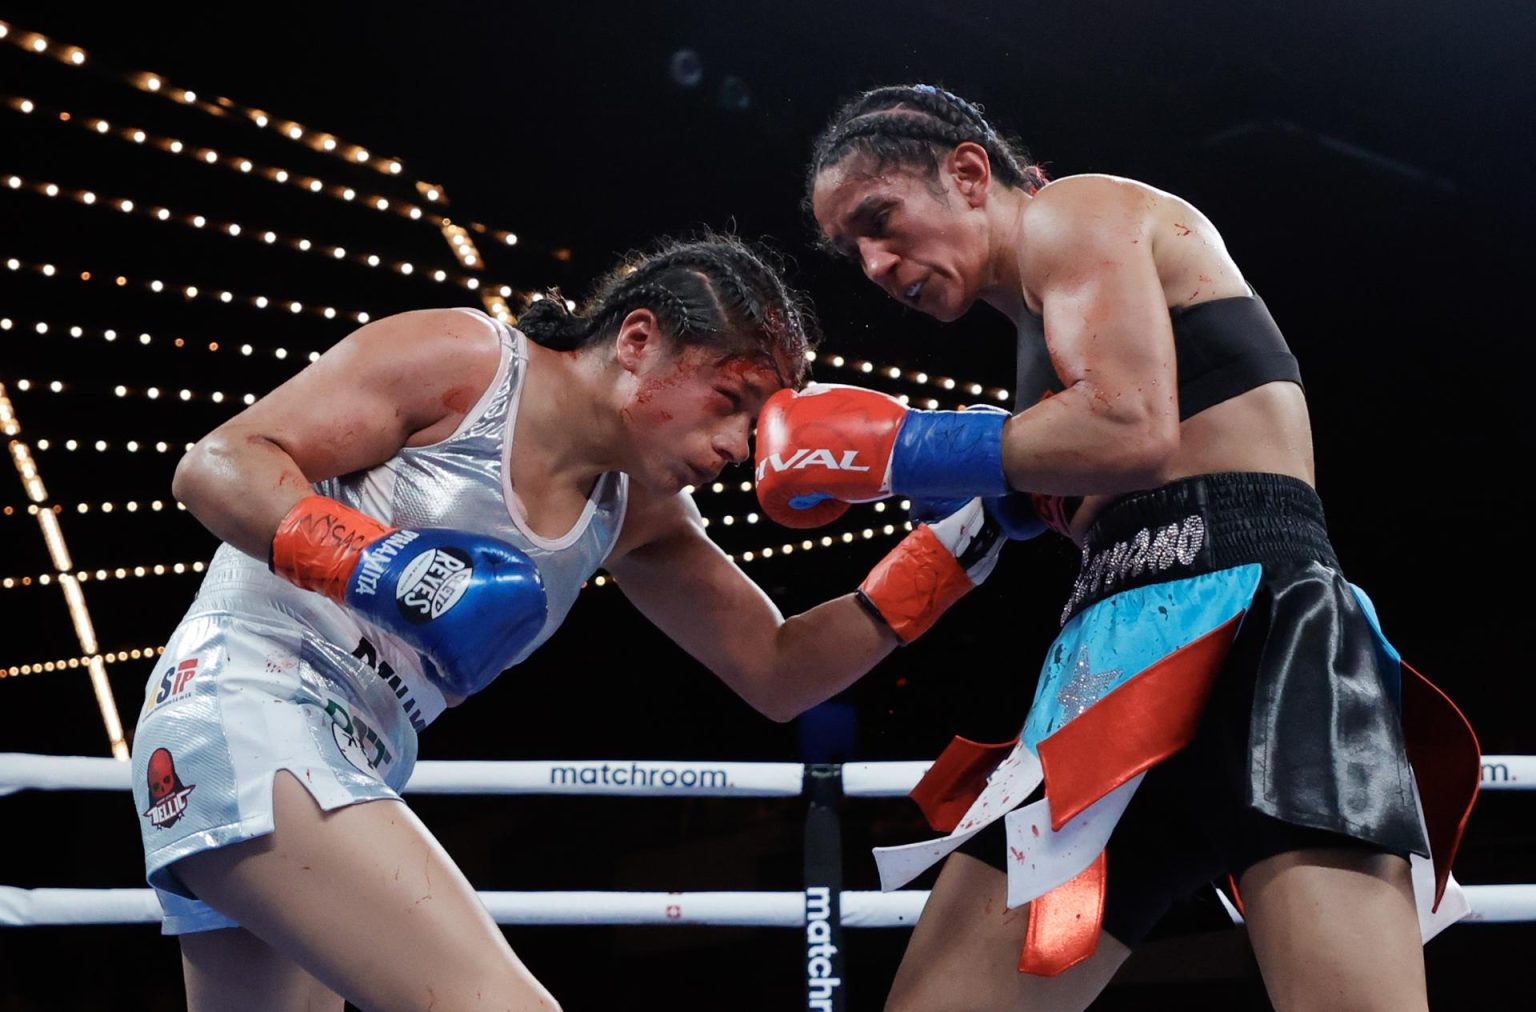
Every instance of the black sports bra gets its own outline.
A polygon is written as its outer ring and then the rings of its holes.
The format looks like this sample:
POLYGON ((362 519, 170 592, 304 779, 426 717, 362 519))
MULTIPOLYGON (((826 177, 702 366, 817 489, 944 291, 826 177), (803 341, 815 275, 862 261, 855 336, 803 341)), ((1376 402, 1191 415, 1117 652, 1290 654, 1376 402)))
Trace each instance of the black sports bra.
MULTIPOLYGON (((1289 381, 1301 385, 1299 366, 1263 301, 1256 295, 1212 300, 1169 310, 1174 335, 1180 418, 1181 422, 1211 407, 1270 382, 1289 381)), ((1049 357, 1042 318, 1026 311, 1018 330, 1015 411, 1020 412, 1065 388, 1049 357)), ((1082 498, 1030 494, 1043 521, 1065 534, 1082 498)))

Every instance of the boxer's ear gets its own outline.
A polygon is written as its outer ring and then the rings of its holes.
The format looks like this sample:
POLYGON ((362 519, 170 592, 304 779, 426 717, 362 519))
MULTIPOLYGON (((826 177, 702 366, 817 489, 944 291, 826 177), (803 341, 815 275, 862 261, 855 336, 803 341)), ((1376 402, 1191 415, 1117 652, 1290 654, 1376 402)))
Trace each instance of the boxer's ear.
POLYGON ((628 313, 620 325, 615 341, 615 357, 621 367, 630 372, 638 372, 645 362, 657 355, 665 352, 665 340, 655 313, 645 308, 636 308, 628 313))
POLYGON ((956 146, 945 158, 943 168, 951 177, 957 190, 970 206, 975 207, 985 203, 990 190, 991 176, 990 160, 985 148, 975 142, 967 141, 956 146))

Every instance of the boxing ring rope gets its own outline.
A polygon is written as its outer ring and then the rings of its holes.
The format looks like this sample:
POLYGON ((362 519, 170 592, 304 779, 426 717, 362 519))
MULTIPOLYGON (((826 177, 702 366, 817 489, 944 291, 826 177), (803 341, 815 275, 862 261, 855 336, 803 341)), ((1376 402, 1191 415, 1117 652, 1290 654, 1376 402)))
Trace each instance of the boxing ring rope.
MULTIPOLYGON (((714 797, 793 797, 803 794, 808 765, 789 762, 727 762, 605 759, 597 760, 469 761, 424 760, 417 763, 404 794, 513 794, 714 797)), ((113 758, 0 753, 0 796, 26 790, 130 790, 129 765, 113 758)), ((849 797, 904 797, 930 765, 928 760, 847 763, 832 767, 841 779, 841 795, 849 797)), ((1483 755, 1481 790, 1536 790, 1536 755, 1483 755)))
MULTIPOLYGON (((588 926, 701 925, 718 926, 803 927, 806 923, 806 892, 800 891, 620 892, 607 891, 481 891, 477 894, 499 925, 588 926)), ((160 923, 163 915, 151 889, 143 888, 70 889, 0 887, 0 927, 15 927, 160 923)), ((869 891, 847 890, 840 893, 840 926, 860 928, 909 927, 915 924, 928 895, 925 890, 869 891)), ((1473 910, 1461 923, 1522 923, 1536 920, 1536 884, 1463 886, 1473 910)))
MULTIPOLYGON (((780 927, 802 929, 806 936, 806 1009, 831 1011, 844 1009, 842 928, 912 927, 929 895, 923 890, 874 891, 842 890, 840 798, 905 796, 930 765, 928 761, 861 762, 838 765, 777 762, 611 760, 421 761, 416 767, 405 794, 501 794, 676 797, 805 797, 810 801, 805 826, 805 890, 792 891, 631 892, 623 891, 484 891, 477 893, 498 925, 667 925, 780 927)), ((162 912, 149 888, 22 888, 0 885, 0 927, 159 923, 162 912)), ((130 791, 129 764, 110 758, 0 753, 0 796, 26 790, 130 791)), ((1463 923, 1536 922, 1536 884, 1464 885, 1472 911, 1463 923)), ((1481 767, 1482 790, 1536 790, 1536 755, 1485 755, 1481 767)))
MULTIPOLYGON (((616 892, 606 891, 480 891, 478 895, 499 925, 594 926, 689 925, 775 927, 803 927, 806 922, 806 894, 802 891, 616 892)), ((119 888, 115 889, 23 888, 0 886, 0 927, 161 923, 161 911, 151 889, 119 888)), ((845 927, 909 927, 914 925, 928 894, 924 891, 906 890, 891 892, 842 891, 840 924, 845 927)))
MULTIPOLYGON (((675 797, 807 797, 804 891, 627 892, 613 891, 483 891, 478 894, 497 923, 505 925, 700 925, 798 928, 806 932, 807 1009, 843 1009, 842 928, 911 927, 929 895, 924 890, 873 891, 843 890, 839 800, 843 797, 893 797, 906 795, 930 764, 926 761, 866 762, 831 765, 776 762, 609 760, 421 761, 415 770, 406 794, 501 794, 675 797)), ((162 920, 158 904, 149 888, 20 888, 0 885, 0 927, 19 927, 94 924, 153 924, 162 920)), ((130 766, 110 758, 0 753, 0 796, 24 790, 128 791, 130 766)), ((1536 922, 1536 884, 1464 885, 1472 910, 1465 923, 1536 922)), ((1480 784, 1483 790, 1536 790, 1536 755, 1485 755, 1480 784)))
MULTIPOLYGON (((571 795, 795 797, 802 794, 806 765, 788 762, 709 762, 598 760, 481 761, 418 761, 404 794, 548 794, 571 795)), ((130 790, 129 766, 113 758, 0 753, 0 796, 24 790, 130 790)), ((905 796, 931 763, 920 761, 847 763, 840 766, 844 796, 879 797, 905 796)), ((1506 785, 1536 789, 1536 757, 1489 756, 1488 761, 1518 760, 1506 785)))

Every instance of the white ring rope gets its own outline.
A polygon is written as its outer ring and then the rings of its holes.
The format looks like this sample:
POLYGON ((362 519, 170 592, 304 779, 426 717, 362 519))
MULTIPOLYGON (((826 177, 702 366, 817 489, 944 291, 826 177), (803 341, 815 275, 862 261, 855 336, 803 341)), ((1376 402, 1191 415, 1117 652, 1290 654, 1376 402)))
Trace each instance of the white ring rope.
POLYGON ((862 762, 842 764, 842 792, 848 796, 877 797, 905 796, 933 763, 929 760, 910 761, 862 762))
MULTIPOLYGON (((477 894, 498 924, 563 926, 684 925, 803 927, 806 923, 806 892, 742 892, 485 891, 477 894)), ((19 888, 0 885, 0 927, 161 923, 161 908, 151 889, 113 889, 19 888)), ((915 924, 929 893, 923 890, 903 890, 887 893, 851 890, 840 893, 840 921, 843 926, 865 928, 909 927, 915 924)), ((1464 885, 1472 911, 1461 923, 1508 923, 1536 921, 1536 885, 1464 885)))
MULTIPOLYGON (((799 796, 806 766, 787 762, 733 762, 605 759, 601 760, 481 761, 419 761, 404 793, 435 794, 525 794, 665 796, 799 796)), ((111 758, 0 753, 0 796, 26 789, 59 790, 129 790, 129 765, 111 758)), ((848 763, 841 766, 845 796, 886 797, 906 795, 930 765, 929 760, 848 763)), ((1481 790, 1536 790, 1536 755, 1484 755, 1481 790)))
MULTIPOLYGON (((406 793, 800 797, 807 767, 798 763, 695 762, 611 759, 536 761, 424 761, 418 764, 406 793)), ((491 891, 478 894, 498 923, 512 925, 655 925, 670 924, 802 927, 806 924, 806 892, 667 892, 567 891, 509 892, 491 891)), ((98 889, 0 887, 0 926, 157 923, 162 915, 152 890, 142 888, 98 889)), ((0 753, 0 796, 23 790, 130 790, 130 765, 111 758, 0 753)), ((924 890, 841 892, 840 922, 847 927, 902 927, 914 924, 928 895, 924 890)), ((848 796, 885 797, 905 795, 928 767, 928 761, 845 763, 841 768, 843 794, 848 796)), ((1466 923, 1536 922, 1536 884, 1465 885, 1472 911, 1466 923)), ((1482 789, 1536 789, 1536 755, 1486 755, 1482 765, 1482 789)))
MULTIPOLYGON (((804 927, 806 898, 805 892, 716 892, 488 891, 477 894, 499 925, 687 925, 804 927)), ((160 923, 163 914, 151 889, 28 889, 0 886, 0 926, 160 923)), ((858 927, 900 927, 914 924, 928 895, 926 891, 877 892, 847 891, 841 892, 841 924, 858 927)))
MULTIPOLYGON (((799 763, 626 760, 600 760, 506 761, 422 761, 417 764, 404 793, 429 794, 544 794, 573 795, 799 797, 806 767, 799 763)), ((130 790, 129 764, 110 758, 0 753, 0 796, 25 789, 60 790, 130 790)), ((917 779, 912 775, 905 788, 892 793, 905 793, 917 779)))

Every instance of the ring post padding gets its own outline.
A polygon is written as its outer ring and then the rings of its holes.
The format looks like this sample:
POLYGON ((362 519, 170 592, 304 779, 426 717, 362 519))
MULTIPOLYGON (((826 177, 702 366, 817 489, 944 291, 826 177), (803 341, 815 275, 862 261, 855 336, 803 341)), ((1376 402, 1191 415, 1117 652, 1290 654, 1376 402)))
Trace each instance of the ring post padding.
POLYGON ((804 913, 805 923, 807 1012, 841 1012, 845 1007, 843 971, 841 915, 842 854, 840 823, 840 768, 834 764, 810 764, 805 769, 804 790, 809 799, 804 842, 805 876, 804 913))

